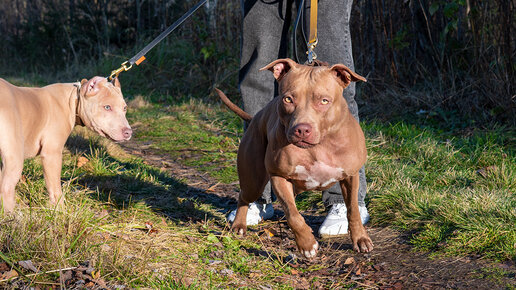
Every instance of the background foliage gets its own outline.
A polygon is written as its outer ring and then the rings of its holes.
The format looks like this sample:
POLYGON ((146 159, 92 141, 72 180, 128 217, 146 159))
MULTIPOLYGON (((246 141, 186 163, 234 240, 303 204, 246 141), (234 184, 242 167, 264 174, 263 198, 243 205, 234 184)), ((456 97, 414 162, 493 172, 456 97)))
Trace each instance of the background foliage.
MULTIPOLYGON (((449 113, 478 121, 494 120, 514 124, 516 111, 515 86, 515 3, 509 0, 410 0, 400 1, 367 0, 355 1, 351 23, 356 69, 370 81, 360 87, 359 101, 363 114, 379 117, 391 117, 408 111, 449 122, 449 113)), ((44 77, 43 81, 70 81, 97 74, 105 75, 139 50, 193 5, 195 1, 121 0, 16 0, 0 2, 0 33, 3 37, 0 47, 4 56, 0 62, 0 74, 7 75, 33 74, 44 77)), ((240 1, 234 0, 224 1, 210 0, 207 6, 184 24, 152 52, 142 66, 122 76, 127 91, 160 93, 168 97, 158 97, 162 101, 170 101, 181 96, 205 97, 214 85, 222 83, 227 89, 236 89, 239 51, 240 15, 240 1)))

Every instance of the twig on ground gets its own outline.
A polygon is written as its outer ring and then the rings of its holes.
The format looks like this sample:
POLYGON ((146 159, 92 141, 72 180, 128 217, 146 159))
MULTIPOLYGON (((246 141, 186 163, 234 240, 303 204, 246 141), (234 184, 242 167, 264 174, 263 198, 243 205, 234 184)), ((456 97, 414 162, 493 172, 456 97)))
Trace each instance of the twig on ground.
MULTIPOLYGON (((73 270, 79 267, 68 267, 70 268, 65 268, 61 269, 53 270, 37 273, 24 275, 25 276, 19 276, 8 279, 6 279, 0 280, 0 284, 2 282, 10 281, 8 280, 13 280, 17 279, 21 277, 30 277, 45 274, 53 273, 63 271, 73 270)), ((42 283, 41 281, 40 283, 42 283)))

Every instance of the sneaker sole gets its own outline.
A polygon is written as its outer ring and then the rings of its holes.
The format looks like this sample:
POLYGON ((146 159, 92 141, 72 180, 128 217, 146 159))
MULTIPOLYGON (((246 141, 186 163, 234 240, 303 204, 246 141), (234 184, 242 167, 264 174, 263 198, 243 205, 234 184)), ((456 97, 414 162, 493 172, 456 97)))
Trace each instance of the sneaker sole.
POLYGON ((347 232, 346 234, 339 234, 335 235, 325 234, 320 234, 320 237, 323 239, 336 238, 345 237, 343 236, 348 236, 347 232))

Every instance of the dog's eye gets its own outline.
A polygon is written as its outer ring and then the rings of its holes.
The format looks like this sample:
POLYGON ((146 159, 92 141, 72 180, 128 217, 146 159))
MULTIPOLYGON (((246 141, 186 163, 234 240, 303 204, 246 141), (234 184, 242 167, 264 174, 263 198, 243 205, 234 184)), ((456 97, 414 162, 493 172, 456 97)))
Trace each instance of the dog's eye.
POLYGON ((321 104, 325 105, 329 104, 330 101, 327 99, 322 99, 321 102, 321 104))
POLYGON ((292 98, 287 96, 288 97, 284 97, 284 102, 289 103, 293 103, 293 99, 292 98))
POLYGON ((111 106, 109 105, 105 105, 104 108, 105 110, 110 111, 111 110, 111 106))

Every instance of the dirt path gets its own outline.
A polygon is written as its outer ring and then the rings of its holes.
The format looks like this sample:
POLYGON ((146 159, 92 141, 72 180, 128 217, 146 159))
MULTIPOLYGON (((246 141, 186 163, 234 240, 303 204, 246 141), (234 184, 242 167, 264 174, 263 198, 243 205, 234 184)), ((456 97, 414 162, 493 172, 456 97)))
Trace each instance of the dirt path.
MULTIPOLYGON (((360 288, 391 289, 435 289, 448 288, 471 289, 516 289, 516 270, 515 261, 508 261, 504 263, 497 263, 476 257, 449 258, 445 257, 431 257, 431 253, 418 252, 412 248, 403 234, 391 229, 368 226, 368 230, 376 248, 370 254, 358 254, 352 251, 349 236, 324 240, 317 238, 322 249, 315 259, 309 260, 300 257, 297 253, 292 234, 287 225, 280 207, 275 203, 275 215, 273 219, 249 230, 250 234, 258 234, 265 250, 252 253, 274 259, 279 256, 287 258, 292 270, 290 275, 281 278, 297 288, 325 288, 342 281, 352 281, 360 288), (317 270, 304 271, 309 267, 313 270, 315 264, 317 270)), ((125 152, 144 158, 148 164, 167 170, 174 177, 185 180, 191 190, 189 194, 226 212, 236 207, 238 188, 236 184, 221 184, 207 174, 185 166, 163 154, 159 154, 143 143, 132 141, 122 144, 125 152)), ((301 212, 315 233, 325 217, 311 212, 301 212)))

